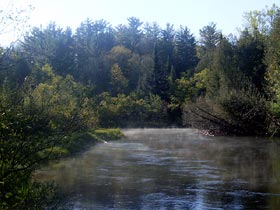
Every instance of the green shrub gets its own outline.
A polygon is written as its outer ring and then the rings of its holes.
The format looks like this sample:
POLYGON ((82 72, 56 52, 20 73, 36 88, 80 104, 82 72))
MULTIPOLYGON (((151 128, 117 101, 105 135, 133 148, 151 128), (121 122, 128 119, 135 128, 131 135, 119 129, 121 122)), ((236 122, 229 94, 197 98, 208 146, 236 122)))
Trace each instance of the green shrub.
POLYGON ((92 135, 94 135, 103 140, 115 140, 119 139, 124 136, 123 135, 122 132, 118 129, 97 129, 92 132, 92 135))

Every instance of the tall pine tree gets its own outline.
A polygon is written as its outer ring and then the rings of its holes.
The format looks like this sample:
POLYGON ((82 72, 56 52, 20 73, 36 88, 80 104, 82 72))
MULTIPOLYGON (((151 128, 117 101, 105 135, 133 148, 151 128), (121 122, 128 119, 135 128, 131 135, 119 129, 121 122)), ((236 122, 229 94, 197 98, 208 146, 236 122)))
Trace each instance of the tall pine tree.
POLYGON ((169 95, 168 93, 169 89, 168 74, 168 70, 166 65, 162 65, 162 64, 159 59, 158 50, 157 44, 155 44, 154 55, 154 83, 155 81, 153 93, 160 96, 162 100, 167 100, 169 99, 169 95))

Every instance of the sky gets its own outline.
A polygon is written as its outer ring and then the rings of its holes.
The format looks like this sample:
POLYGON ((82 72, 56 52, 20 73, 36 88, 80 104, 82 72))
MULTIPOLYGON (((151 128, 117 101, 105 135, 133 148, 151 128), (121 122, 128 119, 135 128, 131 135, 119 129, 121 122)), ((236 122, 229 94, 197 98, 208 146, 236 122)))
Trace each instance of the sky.
MULTIPOLYGON (((109 22, 114 26, 127 23, 127 18, 133 16, 139 18, 143 23, 150 22, 148 23, 157 22, 162 28, 168 23, 174 24, 174 28, 179 28, 180 25, 188 27, 193 34, 198 38, 200 29, 212 22, 217 23, 217 28, 227 35, 231 33, 237 34, 237 28, 242 28, 244 23, 244 13, 254 10, 262 10, 267 6, 271 7, 274 3, 278 6, 280 6, 279 0, 0 0, 0 11, 7 7, 7 2, 13 2, 13 5, 18 8, 24 8, 30 4, 34 7, 33 11, 29 13, 29 25, 34 26, 40 26, 44 27, 52 21, 56 22, 58 26, 65 27, 69 26, 74 30, 79 26, 81 22, 88 18, 92 20, 98 20, 103 19, 109 22)), ((8 39, 12 39, 12 36, 0 34, 0 42, 8 39)), ((0 16, 1 19, 1 11, 0 16)))

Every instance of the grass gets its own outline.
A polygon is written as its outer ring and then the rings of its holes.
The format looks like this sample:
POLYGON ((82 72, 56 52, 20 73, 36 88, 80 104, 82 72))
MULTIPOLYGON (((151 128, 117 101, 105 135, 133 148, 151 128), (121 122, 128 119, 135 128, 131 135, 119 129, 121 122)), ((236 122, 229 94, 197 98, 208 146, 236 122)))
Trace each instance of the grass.
MULTIPOLYGON (((91 130, 87 132, 81 133, 74 133, 70 136, 65 139, 64 140, 61 144, 46 150, 48 154, 51 150, 51 154, 50 158, 53 160, 59 159, 60 158, 69 156, 82 152, 86 150, 91 146, 99 142, 103 142, 108 141, 117 140, 121 139, 124 135, 122 133, 119 129, 94 129, 96 130, 91 130)), ((44 152, 42 152, 41 156, 44 156, 44 152)))
POLYGON ((93 145, 99 142, 109 141, 121 139, 123 136, 122 132, 118 129, 94 129, 96 130, 92 130, 85 133, 76 133, 71 136, 67 142, 63 147, 67 149, 68 150, 70 154, 76 153, 82 151, 84 151, 89 145, 93 145))

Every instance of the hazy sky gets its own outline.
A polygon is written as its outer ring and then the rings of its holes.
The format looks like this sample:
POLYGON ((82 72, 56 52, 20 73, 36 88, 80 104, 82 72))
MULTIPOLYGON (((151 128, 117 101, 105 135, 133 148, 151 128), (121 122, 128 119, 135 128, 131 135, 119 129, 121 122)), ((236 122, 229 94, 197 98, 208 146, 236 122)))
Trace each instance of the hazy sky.
POLYGON ((12 1, 17 5, 21 7, 28 4, 32 4, 36 9, 31 13, 30 24, 34 26, 46 26, 50 21, 54 21, 61 27, 69 26, 76 30, 79 24, 87 18, 94 20, 105 19, 114 26, 127 23, 127 18, 133 16, 138 17, 143 22, 151 22, 155 21, 164 27, 167 22, 173 24, 177 29, 180 25, 187 26, 193 34, 198 35, 201 28, 211 22, 217 23, 217 28, 222 30, 223 34, 236 33, 236 27, 242 27, 244 12, 258 9, 259 10, 264 9, 266 5, 270 6, 274 3, 279 6, 279 0, 0 0, 0 9, 3 9, 4 2, 12 1))

